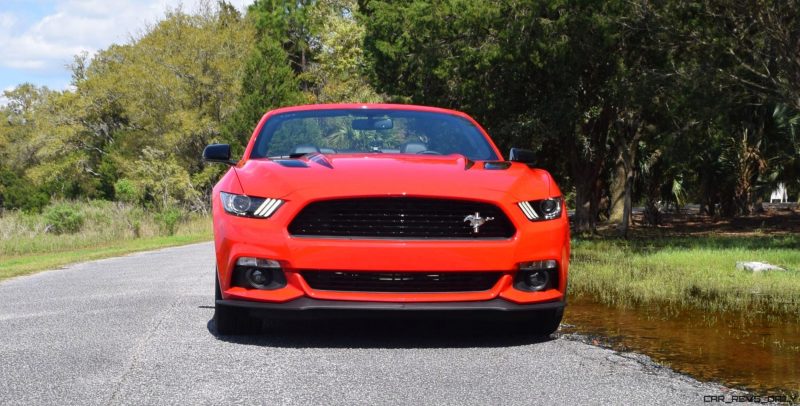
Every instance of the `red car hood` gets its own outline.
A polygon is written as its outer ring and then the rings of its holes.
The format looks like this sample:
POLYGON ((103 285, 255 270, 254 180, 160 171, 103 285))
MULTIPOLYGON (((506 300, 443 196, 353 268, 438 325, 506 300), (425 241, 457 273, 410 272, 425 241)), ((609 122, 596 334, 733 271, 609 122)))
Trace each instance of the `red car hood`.
POLYGON ((486 169, 483 162, 473 162, 460 155, 437 156, 398 154, 317 154, 302 159, 288 160, 251 159, 235 169, 244 193, 253 196, 280 198, 291 198, 292 193, 300 193, 307 196, 323 197, 396 195, 441 196, 471 198, 488 198, 488 195, 496 196, 498 192, 509 195, 520 200, 529 200, 545 198, 560 194, 551 181, 549 173, 539 169, 531 169, 520 163, 510 163, 507 168, 495 169, 486 169))

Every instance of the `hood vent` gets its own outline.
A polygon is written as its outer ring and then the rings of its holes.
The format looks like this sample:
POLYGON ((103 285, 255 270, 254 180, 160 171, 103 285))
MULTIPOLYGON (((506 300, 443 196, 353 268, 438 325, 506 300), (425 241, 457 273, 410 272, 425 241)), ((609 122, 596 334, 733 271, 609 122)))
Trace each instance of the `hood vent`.
POLYGON ((306 159, 276 159, 273 161, 285 167, 298 168, 309 168, 309 162, 313 162, 320 165, 328 168, 333 169, 333 167, 329 160, 322 154, 314 153, 316 154, 308 154, 303 157, 306 159))
POLYGON ((300 160, 290 159, 276 159, 275 162, 285 167, 298 168, 308 168, 308 164, 305 162, 300 160))
POLYGON ((308 157, 308 161, 314 162, 318 164, 326 167, 330 169, 333 169, 333 167, 329 160, 322 154, 314 154, 308 157))
POLYGON ((504 170, 508 169, 511 165, 511 162, 503 161, 490 161, 484 163, 484 169, 491 170, 504 170))

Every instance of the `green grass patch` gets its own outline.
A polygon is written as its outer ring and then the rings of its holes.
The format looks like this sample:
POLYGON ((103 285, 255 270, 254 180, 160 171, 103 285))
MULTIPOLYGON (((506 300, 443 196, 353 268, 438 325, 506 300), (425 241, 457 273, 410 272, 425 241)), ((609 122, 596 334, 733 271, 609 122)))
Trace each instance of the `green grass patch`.
POLYGON ((689 307, 718 311, 734 310, 800 316, 800 236, 747 235, 743 236, 711 236, 642 238, 629 240, 615 239, 575 239, 572 244, 573 257, 570 272, 570 293, 580 295, 586 294, 612 305, 662 304, 666 306, 689 307), (788 269, 784 272, 752 273, 735 269, 736 261, 762 261, 788 269))
POLYGON ((210 240, 210 235, 173 235, 175 236, 154 237, 130 240, 125 240, 103 246, 71 250, 63 252, 42 254, 34 254, 8 258, 4 258, 0 263, 0 280, 12 277, 33 273, 39 271, 58 268, 69 264, 117 256, 135 252, 188 244, 210 240))
POLYGON ((210 217, 196 214, 182 213, 170 213, 175 220, 165 225, 163 213, 148 212, 139 207, 120 203, 103 201, 58 202, 53 205, 52 215, 6 212, 0 218, 0 280, 7 278, 59 267, 73 263, 116 256, 134 252, 211 240, 213 236, 210 217), (75 217, 82 218, 77 224, 61 223, 71 225, 55 231, 53 226, 62 218, 69 220, 75 217))

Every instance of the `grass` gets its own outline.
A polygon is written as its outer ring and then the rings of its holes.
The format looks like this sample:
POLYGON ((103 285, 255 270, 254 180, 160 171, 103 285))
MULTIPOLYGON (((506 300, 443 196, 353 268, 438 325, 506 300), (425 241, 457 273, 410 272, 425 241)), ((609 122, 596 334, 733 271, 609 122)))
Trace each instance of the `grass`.
POLYGON ((55 204, 66 205, 83 219, 81 229, 74 233, 54 234, 51 226, 42 214, 29 214, 18 212, 5 212, 0 218, 0 280, 7 278, 60 267, 72 263, 121 255, 134 252, 212 240, 211 221, 208 216, 191 214, 183 215, 172 231, 157 213, 152 213, 130 205, 104 201, 84 202, 59 202, 55 204))
POLYGON ((800 235, 756 235, 742 235, 666 236, 628 240, 616 239, 575 239, 572 245, 573 257, 570 270, 570 294, 586 294, 612 305, 661 304, 665 306, 689 307, 715 311, 737 310, 761 313, 794 315, 800 319, 800 235), (786 272, 753 273, 737 270, 735 266, 737 261, 762 261, 782 267, 786 272))

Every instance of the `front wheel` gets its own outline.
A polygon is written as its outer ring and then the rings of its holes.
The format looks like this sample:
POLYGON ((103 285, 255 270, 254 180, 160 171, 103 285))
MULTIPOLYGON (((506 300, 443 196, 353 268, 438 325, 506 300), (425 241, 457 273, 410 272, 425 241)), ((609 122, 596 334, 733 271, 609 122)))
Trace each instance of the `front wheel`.
POLYGON ((213 318, 217 333, 221 335, 237 335, 250 333, 254 331, 255 324, 247 314, 243 310, 239 308, 221 305, 216 300, 222 300, 221 289, 219 283, 218 277, 215 273, 215 310, 213 318))

